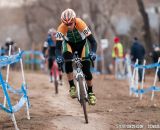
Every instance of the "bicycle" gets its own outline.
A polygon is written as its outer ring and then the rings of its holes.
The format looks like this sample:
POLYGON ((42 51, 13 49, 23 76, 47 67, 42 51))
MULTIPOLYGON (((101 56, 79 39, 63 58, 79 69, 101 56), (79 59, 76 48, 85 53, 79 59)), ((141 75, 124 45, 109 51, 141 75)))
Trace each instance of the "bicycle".
POLYGON ((89 104, 87 89, 88 91, 87 83, 86 85, 85 77, 83 73, 82 68, 83 67, 81 63, 81 61, 86 60, 88 60, 92 62, 92 67, 93 65, 93 61, 89 59, 91 58, 80 58, 78 57, 78 53, 79 52, 75 51, 73 59, 69 60, 65 60, 65 62, 67 62, 72 61, 74 70, 75 70, 75 79, 76 83, 77 97, 79 102, 83 108, 84 115, 86 123, 88 123, 88 116, 86 108, 86 103, 88 102, 89 104))
POLYGON ((55 60, 53 61, 52 70, 51 68, 52 75, 54 78, 55 94, 58 94, 58 83, 59 73, 58 66, 55 60))
MULTIPOLYGON (((60 76, 60 74, 57 63, 56 62, 55 58, 52 57, 53 63, 51 69, 51 75, 52 75, 54 79, 55 93, 56 94, 58 94, 58 84, 59 86, 58 80, 60 76)), ((48 57, 47 59, 49 59, 48 57)))

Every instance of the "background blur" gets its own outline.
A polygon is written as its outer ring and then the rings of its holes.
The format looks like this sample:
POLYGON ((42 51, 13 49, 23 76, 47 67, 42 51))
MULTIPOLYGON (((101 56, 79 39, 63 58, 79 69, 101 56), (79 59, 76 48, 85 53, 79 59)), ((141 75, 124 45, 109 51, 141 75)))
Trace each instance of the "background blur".
POLYGON ((103 70, 100 71, 106 72, 108 70, 108 66, 111 62, 111 49, 113 46, 113 38, 116 36, 120 37, 122 43, 126 53, 130 48, 133 37, 137 36, 145 47, 148 53, 152 50, 152 45, 155 43, 160 43, 160 0, 98 0, 100 1, 94 0, 15 0, 0 0, 0 46, 3 46, 7 37, 11 37, 18 45, 20 47, 24 50, 34 49, 41 50, 49 28, 53 27, 56 29, 60 22, 60 18, 61 12, 67 8, 73 8, 77 14, 77 16, 82 18, 86 22, 93 32, 98 42, 98 54, 104 58, 103 62, 98 63, 99 68, 103 70), (101 40, 106 39, 108 40, 101 40))

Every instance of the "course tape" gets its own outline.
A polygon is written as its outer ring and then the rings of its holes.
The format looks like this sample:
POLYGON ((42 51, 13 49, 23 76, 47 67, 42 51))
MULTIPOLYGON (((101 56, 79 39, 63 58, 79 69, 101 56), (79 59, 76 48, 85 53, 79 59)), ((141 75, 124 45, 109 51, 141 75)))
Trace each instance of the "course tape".
POLYGON ((20 60, 22 56, 23 52, 24 51, 20 52, 14 55, 8 56, 0 56, 0 67, 7 66, 7 65, 15 63, 20 61, 20 60))
POLYGON ((142 68, 149 69, 157 67, 160 67, 160 64, 158 63, 152 63, 154 64, 145 65, 131 64, 131 66, 135 68, 139 68, 144 69, 142 68))
POLYGON ((151 86, 151 87, 144 89, 136 89, 135 87, 131 87, 130 89, 133 93, 138 94, 142 94, 152 91, 160 91, 160 87, 155 86, 151 86))
POLYGON ((29 50, 31 51, 25 51, 24 54, 25 55, 33 54, 38 55, 42 55, 42 52, 40 51, 35 51, 29 50))

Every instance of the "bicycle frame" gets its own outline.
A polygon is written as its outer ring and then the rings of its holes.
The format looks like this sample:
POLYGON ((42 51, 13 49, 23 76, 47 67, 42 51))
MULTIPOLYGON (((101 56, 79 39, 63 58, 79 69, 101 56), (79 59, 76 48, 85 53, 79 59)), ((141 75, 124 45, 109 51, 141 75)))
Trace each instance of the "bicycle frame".
POLYGON ((78 101, 80 101, 81 97, 80 96, 80 87, 78 81, 79 78, 82 78, 83 82, 83 87, 85 94, 85 98, 87 102, 88 100, 87 86, 86 81, 82 70, 82 66, 83 67, 81 63, 82 60, 83 59, 78 57, 78 53, 76 51, 74 54, 74 58, 70 60, 66 60, 68 61, 72 61, 74 70, 75 70, 75 74, 76 84, 76 88, 78 97, 78 101))
MULTIPOLYGON (((57 63, 55 59, 55 57, 47 57, 46 60, 48 61, 48 59, 52 59, 53 60, 52 63, 53 63, 51 69, 52 75, 55 79, 55 77, 58 78, 59 78, 60 72, 59 72, 57 63), (54 74, 55 74, 55 75, 54 76, 54 74)), ((50 63, 48 63, 48 64, 49 64, 50 63)))
POLYGON ((52 76, 57 79, 54 80, 57 80, 58 79, 60 74, 58 73, 60 73, 58 69, 58 66, 55 60, 54 59, 53 63, 51 71, 52 71, 52 76))
POLYGON ((79 92, 80 88, 78 87, 80 87, 78 82, 78 78, 81 77, 83 80, 83 87, 85 94, 85 98, 88 99, 87 89, 86 86, 87 86, 86 83, 84 76, 84 75, 81 68, 79 67, 77 67, 76 70, 76 74, 75 75, 77 76, 75 76, 77 83, 76 81, 77 92, 79 102, 80 100, 80 90, 79 92))
MULTIPOLYGON (((74 58, 69 60, 66 60, 67 63, 67 61, 70 62, 68 61, 72 62, 73 67, 75 71, 74 72, 76 83, 77 97, 79 102, 83 108, 84 115, 86 123, 88 123, 88 117, 86 107, 86 102, 88 102, 88 99, 87 86, 84 74, 82 70, 82 66, 83 67, 81 62, 83 59, 78 57, 78 52, 75 52, 74 54, 74 58)), ((85 59, 87 60, 86 57, 85 59)))
POLYGON ((58 66, 55 60, 53 62, 52 68, 51 72, 52 70, 52 75, 54 78, 54 79, 55 93, 58 94, 58 85, 59 73, 58 66))
MULTIPOLYGON (((55 57, 47 57, 47 60, 52 59, 53 61, 52 62, 52 66, 51 70, 50 70, 52 75, 54 79, 55 93, 58 94, 58 80, 60 76, 60 72, 59 72, 57 63, 56 62, 55 57)), ((49 63, 48 62, 48 64, 49 64, 49 63)))

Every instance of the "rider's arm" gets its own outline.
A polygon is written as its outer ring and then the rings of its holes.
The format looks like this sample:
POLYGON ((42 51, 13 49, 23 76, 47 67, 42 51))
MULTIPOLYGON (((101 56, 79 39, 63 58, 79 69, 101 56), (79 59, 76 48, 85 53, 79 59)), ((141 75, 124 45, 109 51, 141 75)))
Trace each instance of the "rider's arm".
POLYGON ((66 34, 68 29, 67 28, 63 23, 61 23, 58 28, 57 30, 56 37, 56 49, 55 54, 56 52, 56 57, 59 56, 63 55, 62 54, 62 50, 61 52, 62 48, 62 43, 64 39, 64 35, 66 34))
POLYGON ((62 41, 61 40, 57 40, 56 43, 56 51, 55 49, 56 57, 57 57, 62 55, 61 51, 62 47, 62 41))
POLYGON ((97 48, 97 43, 95 39, 90 30, 86 24, 82 19, 78 18, 76 18, 76 28, 82 32, 89 41, 91 45, 91 51, 96 52, 97 48))
POLYGON ((46 52, 46 51, 48 47, 48 42, 46 41, 45 40, 44 45, 42 51, 44 57, 46 52))
POLYGON ((91 51, 95 52, 96 54, 97 47, 97 43, 93 35, 91 34, 86 38, 89 40, 91 47, 91 51))

